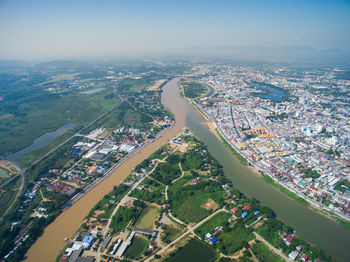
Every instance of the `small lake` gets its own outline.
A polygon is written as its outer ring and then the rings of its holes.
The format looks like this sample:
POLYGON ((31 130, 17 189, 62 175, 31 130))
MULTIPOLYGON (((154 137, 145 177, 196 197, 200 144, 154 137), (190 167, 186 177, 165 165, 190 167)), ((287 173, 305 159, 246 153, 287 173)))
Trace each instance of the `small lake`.
POLYGON ((285 101, 286 97, 286 93, 282 90, 276 86, 270 84, 264 83, 260 83, 257 82, 253 83, 254 88, 258 89, 262 91, 261 93, 259 92, 253 93, 254 96, 257 96, 263 99, 271 100, 273 102, 281 102, 285 101))
POLYGON ((46 146, 53 140, 57 137, 63 134, 74 126, 74 124, 70 123, 68 123, 63 125, 56 130, 52 132, 48 132, 35 139, 32 144, 14 153, 10 154, 5 157, 6 160, 16 159, 29 152, 42 148, 46 146))

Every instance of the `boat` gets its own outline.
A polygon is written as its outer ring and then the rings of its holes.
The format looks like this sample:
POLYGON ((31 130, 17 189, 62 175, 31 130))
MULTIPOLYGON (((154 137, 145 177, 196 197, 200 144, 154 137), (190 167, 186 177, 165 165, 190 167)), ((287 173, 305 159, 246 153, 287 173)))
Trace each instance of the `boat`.
POLYGON ((64 239, 64 241, 65 243, 68 239, 66 236, 64 239))

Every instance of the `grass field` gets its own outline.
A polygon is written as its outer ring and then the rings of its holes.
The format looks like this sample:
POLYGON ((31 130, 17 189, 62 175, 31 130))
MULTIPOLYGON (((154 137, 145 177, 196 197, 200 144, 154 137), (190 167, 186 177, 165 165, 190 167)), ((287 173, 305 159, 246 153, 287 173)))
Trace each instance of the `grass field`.
POLYGON ((251 233, 250 229, 245 228, 245 227, 242 223, 240 226, 234 225, 234 227, 232 228, 228 228, 221 233, 217 236, 217 247, 225 254, 233 254, 238 251, 242 249, 243 247, 247 246, 247 242, 255 238, 253 234, 251 233))
POLYGON ((147 206, 149 207, 144 208, 140 217, 136 223, 135 226, 139 228, 142 228, 152 230, 154 229, 155 222, 158 218, 160 213, 158 208, 151 206, 147 206))
POLYGON ((251 249, 254 254, 258 259, 259 261, 270 262, 283 262, 284 260, 282 259, 277 255, 271 252, 267 246, 262 243, 263 242, 258 241, 257 243, 251 246, 251 249))
POLYGON ((200 262, 213 261, 217 254, 213 247, 210 246, 197 239, 191 239, 185 246, 181 248, 181 247, 174 253, 170 254, 173 255, 167 260, 165 261, 172 262, 200 262))
POLYGON ((132 243, 130 246, 126 251, 125 256, 128 258, 132 259, 136 259, 140 256, 145 252, 147 248, 148 242, 146 239, 139 237, 134 237, 133 241, 132 239, 132 243))
POLYGON ((221 213, 216 214, 213 218, 206 222, 198 228, 197 227, 196 232, 200 237, 204 237, 206 235, 204 234, 210 233, 212 234, 217 226, 223 226, 228 223, 228 219, 232 216, 228 213, 224 212, 219 212, 221 213))
POLYGON ((187 223, 198 222, 213 212, 202 207, 208 200, 210 198, 215 201, 218 206, 222 206, 223 202, 223 191, 219 184, 215 182, 211 181, 203 181, 195 185, 184 185, 189 179, 183 178, 178 181, 170 186, 169 191, 169 199, 171 202, 172 211, 173 215, 177 217, 187 223))
POLYGON ((18 111, 25 111, 25 113, 12 114, 0 123, 0 155, 15 152, 31 144, 34 139, 48 132, 52 132, 61 126, 67 123, 74 123, 77 130, 99 116, 101 113, 120 101, 118 97, 109 97, 108 94, 111 94, 111 90, 103 90, 105 91, 89 95, 79 93, 61 94, 51 94, 46 96, 38 102, 34 100, 27 99, 27 101, 17 103, 18 111))
POLYGON ((163 242, 168 243, 169 243, 176 239, 176 237, 178 237, 182 231, 181 229, 168 225, 164 225, 162 228, 162 235, 161 237, 163 242))
POLYGON ((8 190, 0 194, 0 214, 2 214, 6 210, 8 206, 12 201, 16 195, 17 191, 12 190, 8 190))
POLYGON ((118 89, 122 90, 124 92, 140 92, 154 82, 154 81, 159 80, 160 77, 156 76, 144 76, 144 77, 136 79, 137 78, 128 78, 121 80, 118 86, 118 89))
POLYGON ((195 98, 200 97, 204 95, 209 92, 209 87, 205 84, 195 81, 185 80, 187 81, 181 81, 180 83, 182 86, 184 91, 184 95, 189 98, 195 98))
POLYGON ((10 176, 10 174, 7 170, 0 167, 0 183, 2 183, 2 182, 7 180, 10 176))

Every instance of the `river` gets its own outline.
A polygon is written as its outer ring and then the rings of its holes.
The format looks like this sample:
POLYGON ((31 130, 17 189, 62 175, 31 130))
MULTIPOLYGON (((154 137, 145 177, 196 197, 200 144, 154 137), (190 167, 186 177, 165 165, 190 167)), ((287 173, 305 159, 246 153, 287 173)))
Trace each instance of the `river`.
POLYGON ((248 168, 241 165, 226 147, 203 124, 203 118, 193 108, 190 104, 180 97, 177 85, 178 78, 170 81, 163 87, 162 98, 162 103, 175 115, 176 125, 171 128, 161 137, 144 148, 137 154, 126 161, 111 175, 89 192, 71 207, 65 211, 52 223, 45 229, 44 233, 29 250, 27 254, 27 261, 54 261, 59 252, 65 245, 64 238, 72 236, 79 227, 81 222, 95 204, 116 185, 117 185, 130 173, 134 166, 141 162, 167 141, 176 135, 178 131, 186 125, 206 144, 213 155, 223 166, 226 174, 241 191, 250 197, 254 197, 275 211, 279 219, 291 226, 306 240, 316 244, 331 254, 345 261, 350 261, 350 253, 348 249, 350 242, 350 232, 326 217, 298 203, 264 182, 248 168))

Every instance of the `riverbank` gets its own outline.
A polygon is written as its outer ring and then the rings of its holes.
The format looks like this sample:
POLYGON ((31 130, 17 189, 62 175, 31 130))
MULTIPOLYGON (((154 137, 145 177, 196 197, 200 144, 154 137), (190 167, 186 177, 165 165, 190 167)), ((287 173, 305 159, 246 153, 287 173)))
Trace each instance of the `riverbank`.
MULTIPOLYGON (((208 129, 215 135, 220 138, 222 142, 237 158, 242 165, 248 165, 254 171, 253 173, 257 174, 262 180, 271 185, 286 195, 297 201, 299 203, 321 214, 331 220, 335 221, 345 228, 350 230, 350 221, 346 216, 334 212, 327 207, 320 203, 316 202, 297 192, 293 190, 283 183, 280 183, 277 179, 273 177, 269 174, 265 174, 261 177, 261 172, 251 161, 240 154, 225 137, 225 136, 220 128, 216 128, 214 133, 212 128, 208 129)), ((204 117, 207 122, 211 122, 210 126, 217 126, 206 114, 200 107, 193 99, 189 99, 190 104, 194 107, 196 111, 200 113, 204 117)), ((188 101, 188 98, 185 99, 188 101)))
POLYGON ((173 97, 179 97, 178 88, 174 88, 177 79, 172 79, 168 83, 163 89, 167 91, 162 93, 162 102, 170 112, 175 112, 179 111, 178 106, 184 111, 175 115, 175 124, 153 141, 142 148, 138 153, 127 159, 114 170, 111 174, 82 197, 58 216, 45 230, 42 236, 38 238, 32 247, 28 251, 26 261, 55 261, 57 255, 65 246, 64 238, 72 236, 79 228, 83 220, 89 212, 106 194, 112 190, 114 186, 118 186, 124 180, 134 167, 148 157, 155 151, 178 133, 178 131, 185 127, 186 114, 185 113, 185 101, 174 101, 173 97), (168 101, 163 102, 164 98, 168 101))

